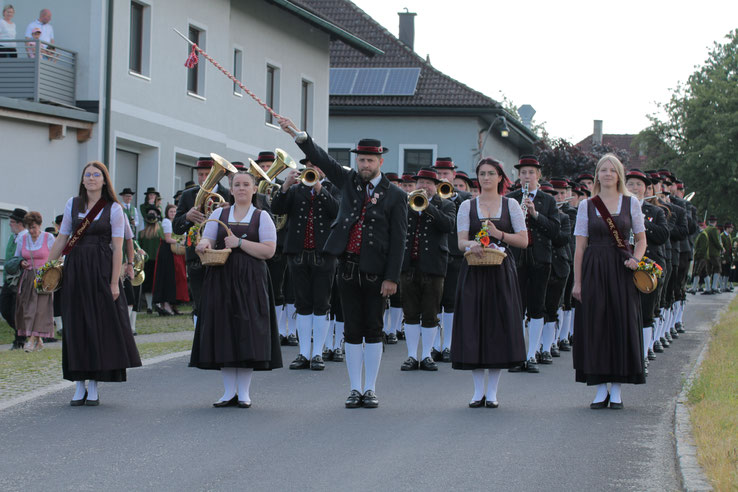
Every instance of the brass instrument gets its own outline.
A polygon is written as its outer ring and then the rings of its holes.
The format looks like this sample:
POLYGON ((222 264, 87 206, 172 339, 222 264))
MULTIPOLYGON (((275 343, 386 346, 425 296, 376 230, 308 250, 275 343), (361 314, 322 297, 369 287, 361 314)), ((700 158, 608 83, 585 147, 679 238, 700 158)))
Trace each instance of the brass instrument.
POLYGON ((416 212, 421 212, 425 210, 429 205, 429 201, 424 190, 422 189, 418 189, 411 192, 408 196, 408 202, 411 209, 416 212))
POLYGON ((694 190, 684 197, 685 198, 683 199, 687 201, 690 202, 694 197, 696 193, 694 190))
MULTIPOLYGON (((145 275, 144 268, 145 264, 148 259, 148 255, 144 250, 140 248, 139 244, 134 239, 134 257, 132 261, 133 263, 134 276, 131 280, 131 286, 136 287, 142 285, 145 280, 145 275)), ((122 269, 120 274, 121 280, 125 280, 126 276, 125 269, 122 269)))
POLYGON ((292 169, 296 169, 297 165, 295 162, 284 150, 278 148, 275 149, 276 159, 271 166, 266 172, 268 179, 259 183, 258 189, 258 193, 270 195, 272 187, 279 186, 272 181, 285 169, 288 167, 292 169))
POLYGON ((214 161, 214 165, 199 190, 194 203, 195 208, 201 210, 206 217, 210 215, 214 209, 225 203, 224 197, 212 191, 221 179, 228 173, 237 173, 238 171, 230 162, 215 153, 211 153, 210 155, 214 161))
POLYGON ((527 218, 528 209, 525 205, 525 200, 529 198, 530 197, 529 184, 525 183, 522 190, 522 197, 520 205, 523 210, 524 216, 525 217, 527 218))
POLYGON ((317 171, 311 168, 307 168, 303 170, 299 177, 299 181, 304 185, 309 187, 313 187, 320 181, 320 177, 317 171))
POLYGON ((249 162, 250 166, 248 172, 257 178, 257 183, 259 183, 263 180, 268 182, 274 184, 263 170, 253 159, 249 158, 249 162))
POLYGON ((443 181, 437 185, 437 193, 441 199, 447 199, 453 196, 455 192, 455 190, 452 184, 448 182, 443 181))

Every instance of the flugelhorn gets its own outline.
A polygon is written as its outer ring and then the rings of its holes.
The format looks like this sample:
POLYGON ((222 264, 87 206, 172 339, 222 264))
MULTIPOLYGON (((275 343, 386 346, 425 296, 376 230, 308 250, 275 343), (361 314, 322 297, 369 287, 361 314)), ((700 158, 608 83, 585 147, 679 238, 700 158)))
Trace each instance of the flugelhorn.
POLYGON ((437 193, 439 197, 443 199, 447 199, 451 197, 456 192, 452 184, 448 182, 442 181, 437 186, 437 193))
POLYGON ((426 193, 423 189, 418 189, 411 192, 408 196, 408 202, 411 209, 416 212, 422 212, 428 207, 429 203, 426 193))
POLYGON ((313 187, 320 181, 320 177, 317 171, 311 168, 307 168, 302 171, 299 177, 299 181, 304 185, 309 187, 313 187))
POLYGON ((282 171, 288 167, 292 169, 298 168, 295 162, 284 150, 278 148, 275 149, 276 159, 266 172, 268 179, 259 183, 257 192, 264 194, 268 194, 268 193, 272 187, 277 186, 273 181, 282 171))
POLYGON ((224 198, 220 195, 212 191, 220 180, 229 172, 234 174, 238 171, 229 161, 214 153, 209 154, 214 162, 213 166, 211 170, 199 190, 195 200, 194 206, 201 211, 206 217, 210 215, 213 210, 225 202, 224 198))

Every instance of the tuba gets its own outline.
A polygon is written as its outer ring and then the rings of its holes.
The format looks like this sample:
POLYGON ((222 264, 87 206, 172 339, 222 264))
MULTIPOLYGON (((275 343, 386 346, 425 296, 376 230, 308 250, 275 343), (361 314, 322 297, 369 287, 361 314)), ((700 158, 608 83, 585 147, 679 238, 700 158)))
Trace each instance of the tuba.
POLYGON ((408 196, 408 202, 411 209, 416 212, 421 212, 425 210, 429 205, 429 201, 424 190, 418 189, 411 192, 408 196))
POLYGON ((206 217, 210 215, 214 209, 226 203, 222 196, 212 191, 220 180, 228 173, 237 173, 238 171, 229 161, 214 153, 209 154, 215 162, 210 172, 201 186, 196 196, 194 205, 197 209, 201 210, 206 217))
POLYGON ((452 184, 448 182, 444 181, 437 185, 437 193, 441 199, 446 199, 450 198, 455 194, 455 190, 452 184))

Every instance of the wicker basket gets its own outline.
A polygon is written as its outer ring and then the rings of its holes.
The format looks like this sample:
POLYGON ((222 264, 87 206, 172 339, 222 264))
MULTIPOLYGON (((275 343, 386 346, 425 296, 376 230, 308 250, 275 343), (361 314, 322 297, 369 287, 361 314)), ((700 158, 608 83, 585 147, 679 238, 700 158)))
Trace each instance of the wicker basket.
POLYGON ((506 253, 494 248, 483 248, 483 255, 478 256, 470 251, 468 251, 463 255, 470 266, 497 266, 502 264, 507 255, 506 253))
MULTIPOLYGON (((231 249, 226 248, 221 250, 208 249, 203 252, 197 252, 203 266, 221 266, 225 264, 231 252, 231 249)), ((199 243, 205 223, 210 222, 217 222, 225 228, 229 235, 232 234, 231 229, 223 222, 217 219, 208 219, 202 223, 198 231, 196 243, 199 243)))
POLYGON ((170 243, 170 247, 173 254, 176 255, 184 255, 186 252, 186 246, 183 244, 178 242, 176 243, 170 243))
POLYGON ((61 288, 63 273, 63 265, 59 264, 48 269, 42 274, 40 282, 36 282, 36 290, 40 293, 52 293, 57 291, 61 288))
POLYGON ((636 270, 633 275, 633 279, 634 283, 639 291, 645 294, 648 294, 654 291, 658 285, 658 280, 656 276, 650 273, 640 270, 636 270))

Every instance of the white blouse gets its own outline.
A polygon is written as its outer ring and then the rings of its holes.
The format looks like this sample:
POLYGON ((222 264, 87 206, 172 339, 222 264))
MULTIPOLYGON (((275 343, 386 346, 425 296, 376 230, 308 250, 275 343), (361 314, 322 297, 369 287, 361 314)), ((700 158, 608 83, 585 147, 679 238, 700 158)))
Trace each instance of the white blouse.
MULTIPOLYGON (((645 231, 644 218, 639 200, 635 197, 631 197, 630 204, 631 202, 631 228, 634 235, 645 231)), ((588 216, 587 205, 591 200, 591 198, 580 203, 578 207, 575 230, 574 235, 579 236, 588 237, 588 216)), ((623 196, 621 193, 618 204, 617 211, 614 215, 619 215, 622 207, 623 196)), ((597 217, 601 216, 595 206, 595 210, 597 217)))
MULTIPOLYGON (((503 197, 504 200, 508 200, 508 208, 514 233, 527 230, 523 213, 521 208, 515 200, 503 197)), ((457 232, 469 232, 470 224, 469 216, 471 199, 463 201, 459 208, 457 216, 457 232)), ((502 212, 502 199, 500 205, 496 213, 493 217, 483 217, 482 213, 479 206, 479 200, 476 201, 477 215, 481 220, 490 219, 499 219, 502 212)))
POLYGON ((164 234, 172 234, 173 231, 172 224, 171 220, 167 218, 164 218, 162 222, 162 229, 164 234))
MULTIPOLYGON (((16 39, 16 26, 13 22, 7 23, 4 19, 0 19, 0 41, 5 40, 16 39)), ((11 48, 15 48, 17 43, 13 42, 0 42, 0 47, 11 48)))
MULTIPOLYGON (((276 228, 271 218, 267 212, 261 210, 261 214, 259 226, 259 243, 270 242, 276 242, 277 238, 276 228)), ((208 222, 203 230, 202 237, 210 239, 214 241, 217 240, 218 228, 222 226, 216 222, 208 222)), ((220 218, 223 208, 216 209, 209 217, 209 219, 218 219, 226 223, 236 223, 234 216, 234 207, 230 207, 230 212, 227 222, 220 218)), ((254 212, 256 208, 251 206, 245 217, 238 222, 240 224, 246 224, 250 223, 254 212)))
POLYGON ((47 232, 41 232, 35 242, 32 239, 30 233, 19 235, 16 239, 16 247, 15 256, 21 256, 23 244, 25 241, 26 248, 31 251, 38 251, 43 245, 44 238, 46 240, 47 246, 50 251, 56 238, 53 235, 47 232))
MULTIPOLYGON (((111 230, 111 236, 114 238, 124 238, 125 234, 125 224, 126 220, 125 215, 119 203, 116 202, 112 204, 110 212, 111 230)), ((68 236, 72 234, 72 208, 73 198, 70 198, 66 204, 62 222, 60 229, 60 233, 68 236)), ((78 218, 84 218, 88 211, 86 210, 78 214, 78 218)), ((97 215, 94 220, 97 220, 102 216, 103 209, 97 215)))

